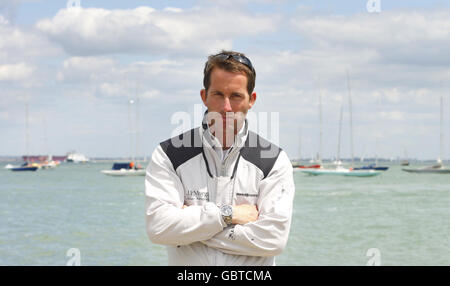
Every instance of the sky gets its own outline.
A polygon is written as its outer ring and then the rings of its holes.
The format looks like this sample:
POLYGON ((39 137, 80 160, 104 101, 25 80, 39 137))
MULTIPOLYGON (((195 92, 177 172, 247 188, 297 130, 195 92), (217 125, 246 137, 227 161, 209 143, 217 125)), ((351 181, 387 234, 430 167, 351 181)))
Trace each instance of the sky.
POLYGON ((224 50, 234 50, 245 53, 255 66, 257 100, 249 115, 249 122, 252 129, 283 148, 291 158, 311 158, 319 152, 324 159, 337 156, 340 111, 342 106, 343 114, 340 157, 345 159, 351 156, 352 139, 354 156, 365 157, 436 159, 440 156, 440 98, 443 97, 443 160, 450 156, 450 60, 450 1, 378 0, 368 0, 335 1, 246 0, 130 1, 0 0, 0 156, 20 156, 27 153, 63 155, 70 151, 80 152, 89 157, 105 157, 150 156, 156 146, 177 133, 200 125, 201 114, 205 109, 200 99, 203 77, 203 67, 208 55, 224 50), (321 101, 322 126, 320 123, 319 97, 321 101), (321 125, 322 129, 322 149, 319 145, 321 125), (28 129, 26 117, 28 105, 28 129))

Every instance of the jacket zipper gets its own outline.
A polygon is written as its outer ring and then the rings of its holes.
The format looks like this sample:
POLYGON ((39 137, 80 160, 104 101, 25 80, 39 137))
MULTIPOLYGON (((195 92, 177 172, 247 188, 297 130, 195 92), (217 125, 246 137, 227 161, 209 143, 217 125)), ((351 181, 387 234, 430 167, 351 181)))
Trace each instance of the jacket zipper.
POLYGON ((233 150, 232 150, 221 164, 221 174, 222 176, 226 175, 225 173, 226 167, 225 169, 226 165, 226 164, 229 158, 235 155, 233 154, 236 153, 237 150, 239 150, 239 147, 233 147, 233 150))

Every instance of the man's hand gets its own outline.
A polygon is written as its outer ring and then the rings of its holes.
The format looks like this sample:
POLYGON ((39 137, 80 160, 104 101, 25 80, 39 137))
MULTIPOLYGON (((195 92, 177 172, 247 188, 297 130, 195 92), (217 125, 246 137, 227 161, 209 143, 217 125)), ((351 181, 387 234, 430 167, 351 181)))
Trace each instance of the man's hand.
POLYGON ((257 220, 259 214, 256 205, 252 205, 245 204, 241 205, 233 205, 233 213, 232 224, 238 224, 243 225, 247 223, 252 222, 257 220))
MULTIPOLYGON (((232 224, 238 224, 243 225, 247 223, 255 221, 258 219, 259 213, 257 209, 256 205, 253 205, 243 204, 241 205, 233 205, 233 213, 232 224)), ((188 207, 187 205, 183 205, 181 209, 184 209, 188 207)))

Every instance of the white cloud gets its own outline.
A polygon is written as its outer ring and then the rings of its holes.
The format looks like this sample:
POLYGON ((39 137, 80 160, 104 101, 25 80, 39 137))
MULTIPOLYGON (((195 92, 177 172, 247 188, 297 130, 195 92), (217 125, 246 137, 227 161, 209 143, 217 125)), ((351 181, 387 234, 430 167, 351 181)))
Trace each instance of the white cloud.
POLYGON ((54 41, 59 44, 69 53, 75 55, 90 55, 116 53, 172 54, 181 52, 185 54, 212 52, 224 48, 231 48, 234 37, 269 33, 275 30, 276 18, 265 15, 251 15, 240 11, 222 10, 216 8, 183 10, 172 8, 167 8, 161 11, 148 7, 139 7, 131 10, 110 10, 95 8, 64 9, 59 11, 52 19, 45 19, 38 22, 36 27, 54 41))
MULTIPOLYGON (((52 72, 48 61, 54 61, 54 57, 60 56, 62 50, 52 43, 48 41, 47 37, 42 35, 35 29, 24 26, 17 26, 5 17, 0 15, 0 81, 7 82, 2 87, 2 91, 4 92, 11 88, 17 90, 18 87, 28 88, 41 86, 48 82, 49 77, 52 72)), ((14 6, 17 1, 9 1, 4 7, 14 6)), ((26 90, 21 93, 28 93, 26 90)))
POLYGON ((140 94, 140 98, 153 99, 159 96, 160 96, 161 92, 159 90, 153 89, 148 89, 150 90, 146 90, 140 94))
POLYGON ((183 11, 181 8, 171 7, 167 7, 162 10, 165 12, 170 12, 179 13, 183 11))
POLYGON ((73 69, 77 70, 86 71, 90 70, 95 72, 96 71, 104 69, 110 68, 114 65, 114 61, 112 59, 99 57, 71 57, 64 61, 63 64, 64 69, 73 69))
POLYGON ((161 95, 161 91, 157 89, 152 89, 151 87, 145 86, 144 87, 131 84, 126 85, 122 82, 105 82, 100 84, 99 84, 97 89, 97 93, 103 96, 110 97, 124 97, 133 98, 138 97, 142 99, 154 99, 161 95))
POLYGON ((53 44, 49 42, 47 38, 36 31, 37 30, 15 26, 0 15, 0 63, 29 62, 34 62, 48 56, 54 56, 61 55, 61 50, 53 44))
POLYGON ((402 12, 384 11, 375 15, 367 13, 349 16, 317 16, 313 17, 301 16, 292 20, 292 26, 303 36, 307 37, 322 47, 346 48, 350 51, 358 50, 363 51, 368 49, 376 52, 377 56, 371 60, 410 65, 414 64, 421 65, 437 65, 450 62, 450 55, 445 47, 450 46, 450 10, 441 11, 406 11, 402 12))
POLYGON ((382 119, 391 120, 400 121, 405 119, 406 117, 404 112, 397 111, 387 112, 383 111, 379 113, 379 114, 382 119))
POLYGON ((36 68, 25 63, 17 63, 19 64, 14 64, 0 65, 0 81, 22 81, 28 79, 33 73, 35 69, 36 68))
POLYGON ((88 86, 99 96, 130 96, 138 94, 140 97, 149 99, 158 97, 162 93, 168 94, 162 98, 169 101, 174 99, 185 97, 184 92, 187 88, 201 88, 202 62, 188 59, 176 61, 167 59, 150 61, 140 61, 128 63, 122 63, 106 57, 92 57, 71 57, 63 61, 57 73, 57 79, 62 84, 66 84, 88 86))
POLYGON ((407 12, 388 11, 375 15, 367 13, 347 16, 300 14, 290 20, 291 26, 301 44, 298 49, 279 49, 275 51, 262 51, 253 56, 258 71, 257 88, 280 88, 281 92, 291 89, 317 89, 322 88, 337 98, 347 96, 346 70, 350 70, 350 79, 355 105, 375 102, 373 95, 380 94, 388 103, 408 106, 421 103, 430 104, 430 96, 436 96, 440 86, 444 87, 450 80, 450 54, 447 50, 450 45, 450 10, 437 11, 407 12))
POLYGON ((57 74, 57 78, 59 81, 74 82, 81 82, 86 81, 97 80, 103 77, 107 73, 109 74, 114 69, 115 63, 112 59, 108 58, 100 57, 72 57, 65 60, 62 64, 62 68, 57 74))
POLYGON ((10 24, 8 23, 10 22, 1 15, 0 16, 0 25, 4 25, 3 26, 10 24))
POLYGON ((111 83, 102 83, 99 88, 99 92, 107 96, 120 96, 124 94, 125 92, 125 91, 122 86, 122 85, 115 83, 117 84, 111 83))

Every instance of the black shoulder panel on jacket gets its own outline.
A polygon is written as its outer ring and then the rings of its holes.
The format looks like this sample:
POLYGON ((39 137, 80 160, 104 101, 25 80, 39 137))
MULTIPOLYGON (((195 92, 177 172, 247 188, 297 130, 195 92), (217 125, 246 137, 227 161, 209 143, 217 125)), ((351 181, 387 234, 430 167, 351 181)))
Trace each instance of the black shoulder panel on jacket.
POLYGON ((273 144, 251 131, 249 131, 247 139, 244 146, 241 150, 241 156, 245 159, 258 167, 263 173, 265 179, 272 169, 282 149, 273 144))
POLYGON ((169 158, 175 170, 181 165, 192 158, 202 153, 202 147, 201 140, 198 127, 184 133, 179 135, 160 143, 163 150, 169 158))

